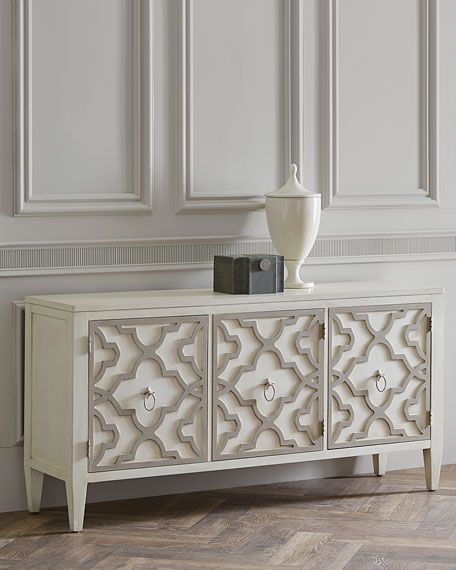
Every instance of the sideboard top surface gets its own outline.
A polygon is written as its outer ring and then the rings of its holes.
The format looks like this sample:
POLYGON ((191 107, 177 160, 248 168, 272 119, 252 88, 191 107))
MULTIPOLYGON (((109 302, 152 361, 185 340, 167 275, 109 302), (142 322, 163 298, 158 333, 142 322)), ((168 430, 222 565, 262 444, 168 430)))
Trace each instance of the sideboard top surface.
POLYGON ((352 298, 419 295, 431 295, 444 293, 444 288, 437 286, 419 286, 415 284, 411 284, 384 282, 373 282, 321 283, 310 289, 301 289, 287 290, 283 293, 252 295, 232 295, 214 292, 208 289, 188 289, 89 293, 27 296, 25 300, 29 303, 72 312, 99 311, 121 309, 148 309, 177 307, 235 305, 249 303, 275 303, 295 301, 334 300, 352 298))

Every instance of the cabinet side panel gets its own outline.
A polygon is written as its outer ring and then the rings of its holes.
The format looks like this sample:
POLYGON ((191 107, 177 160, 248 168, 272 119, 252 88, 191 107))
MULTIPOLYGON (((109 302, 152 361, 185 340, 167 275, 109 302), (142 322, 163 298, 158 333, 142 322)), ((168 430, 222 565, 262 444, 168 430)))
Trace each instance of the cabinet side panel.
POLYGON ((64 319, 32 313, 31 330, 32 353, 31 358, 31 382, 29 387, 31 403, 31 458, 41 461, 50 465, 64 469, 65 465, 65 438, 68 409, 65 373, 66 361, 66 347, 67 325, 64 319))

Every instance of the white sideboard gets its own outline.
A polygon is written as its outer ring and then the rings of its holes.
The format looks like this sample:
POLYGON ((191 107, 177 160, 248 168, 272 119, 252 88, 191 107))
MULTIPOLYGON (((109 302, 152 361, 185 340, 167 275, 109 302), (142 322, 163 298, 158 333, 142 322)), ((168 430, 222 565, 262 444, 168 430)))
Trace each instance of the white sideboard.
POLYGON ((443 322, 443 290, 439 288, 377 283, 327 283, 308 290, 293 290, 271 295, 233 296, 202 290, 189 290, 33 296, 26 297, 25 472, 29 512, 39 512, 44 473, 66 482, 70 526, 73 531, 82 530, 87 486, 92 482, 269 465, 372 454, 376 474, 384 474, 386 453, 407 450, 423 450, 427 487, 432 491, 438 487, 442 450, 443 322))

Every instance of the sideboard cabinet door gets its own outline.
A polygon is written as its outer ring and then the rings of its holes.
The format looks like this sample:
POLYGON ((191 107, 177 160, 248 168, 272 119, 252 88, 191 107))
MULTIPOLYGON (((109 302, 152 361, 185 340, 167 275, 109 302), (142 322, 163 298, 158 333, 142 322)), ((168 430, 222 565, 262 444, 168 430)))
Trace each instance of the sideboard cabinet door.
POLYGON ((89 467, 92 472, 158 465, 179 464, 205 461, 207 457, 206 449, 207 433, 207 342, 208 320, 207 316, 129 319, 90 321, 89 336, 91 347, 89 365, 90 400, 89 427, 89 467))
POLYGON ((336 448, 404 441, 410 441, 430 438, 429 416, 430 404, 431 318, 431 304, 413 304, 329 309, 329 380, 330 384, 329 403, 329 448, 336 448))
POLYGON ((214 316, 213 343, 213 420, 214 428, 213 457, 218 460, 233 458, 312 451, 323 449, 323 394, 324 310, 317 309, 275 312, 224 314, 214 316))

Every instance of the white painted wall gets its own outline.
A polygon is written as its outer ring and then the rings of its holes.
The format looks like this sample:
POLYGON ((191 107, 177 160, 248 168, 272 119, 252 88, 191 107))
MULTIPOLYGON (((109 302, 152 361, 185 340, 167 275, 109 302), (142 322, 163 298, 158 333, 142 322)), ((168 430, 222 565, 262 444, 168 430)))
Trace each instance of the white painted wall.
MULTIPOLYGON (((3 0, 0 4, 0 245, 0 251, 10 247, 22 268, 14 274, 0 266, 0 440, 5 446, 14 440, 13 302, 33 293, 211 286, 211 272, 203 264, 158 271, 133 267, 65 270, 35 268, 27 253, 20 257, 16 244, 52 243, 61 252, 63 241, 84 241, 95 259, 100 246, 96 240, 161 239, 232 236, 267 236, 264 210, 254 210, 256 197, 276 186, 290 157, 301 165, 304 185, 329 197, 331 174, 336 164, 339 176, 332 188, 335 198, 322 215, 321 235, 330 235, 334 247, 341 243, 348 263, 316 258, 305 270, 315 281, 360 280, 409 280, 440 283, 446 287, 445 463, 455 463, 456 391, 452 377, 456 356, 451 344, 456 313, 456 192, 456 113, 455 38, 456 4, 451 0, 241 0, 144 0, 98 0, 94 3, 76 0, 3 0), (20 126, 15 107, 13 54, 19 38, 13 42, 13 6, 28 9, 33 35, 29 84, 32 89, 30 123, 23 125, 24 142, 30 145, 22 166, 25 192, 32 181, 34 199, 19 216, 14 216, 17 200, 12 134, 20 126), (425 110, 435 111, 434 101, 423 100, 423 55, 435 51, 425 49, 425 38, 436 42, 440 75, 438 136, 439 208, 432 199, 420 199, 425 163, 436 172, 431 149, 437 148, 421 118, 425 110), (419 237, 425 231, 430 232, 424 241, 415 240, 408 256, 406 236, 393 240, 390 232, 407 232, 419 237), (153 137, 135 127, 148 122, 150 107, 153 111, 153 137), (135 7, 142 9, 141 46, 132 40, 139 37, 135 7), (151 21, 150 50, 144 21, 150 6, 151 21), (288 40, 291 46, 291 82, 286 68, 288 40), (420 24, 429 9, 429 36, 420 24), (143 54, 140 67, 134 67, 135 48, 143 54), (95 213, 108 205, 120 213, 95 213), (284 26, 292 9, 291 34, 284 26), (150 68, 152 81, 148 98, 147 73, 150 68), (147 166, 153 169, 152 183, 148 185, 147 166), (153 214, 145 196, 153 194, 153 214), (344 233, 363 238, 352 243, 344 233), (438 7, 438 22, 433 21, 434 7, 438 7), (135 188, 143 193, 135 203, 135 188), (146 206, 130 211, 138 203, 146 206)), ((341 474, 371 469, 366 460, 347 460, 323 464, 286 466, 226 473, 178 476, 149 481, 97 484, 88 492, 91 500, 341 474)), ((22 446, 0 448, 0 511, 25 508, 21 463, 22 446)), ((59 482, 48 480, 45 489, 45 505, 65 502, 59 482)), ((397 468, 421 464, 420 454, 391 456, 391 465, 397 468)))

